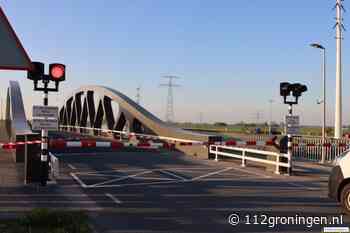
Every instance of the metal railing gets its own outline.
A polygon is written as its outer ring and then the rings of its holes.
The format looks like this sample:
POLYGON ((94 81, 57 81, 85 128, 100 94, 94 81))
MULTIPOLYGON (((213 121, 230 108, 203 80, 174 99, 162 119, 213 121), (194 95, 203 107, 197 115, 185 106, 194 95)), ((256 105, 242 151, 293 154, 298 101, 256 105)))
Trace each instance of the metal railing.
POLYGON ((322 153, 325 153, 325 162, 332 162, 336 158, 342 153, 348 149, 350 145, 350 140, 345 138, 341 139, 329 138, 325 139, 325 141, 323 144, 322 138, 315 138, 297 137, 293 137, 293 158, 311 161, 320 162, 322 158, 322 153))
POLYGON ((202 145, 204 142, 193 140, 185 139, 170 137, 163 136, 153 135, 138 133, 129 132, 125 131, 121 131, 106 129, 94 128, 88 127, 70 126, 64 125, 60 125, 59 128, 61 130, 67 130, 67 131, 79 133, 83 135, 92 135, 92 133, 96 136, 107 136, 102 134, 109 134, 110 136, 115 135, 122 137, 136 136, 141 138, 145 138, 157 140, 163 140, 177 142, 181 142, 197 144, 202 145))
POLYGON ((233 158, 241 160, 241 166, 244 167, 247 165, 246 161, 250 161, 258 163, 262 163, 266 165, 275 165, 275 174, 280 174, 282 169, 280 168, 287 168, 286 173, 290 173, 291 164, 291 160, 288 154, 283 154, 274 152, 266 151, 251 149, 235 147, 224 146, 218 145, 210 145, 209 153, 215 155, 215 159, 217 162, 220 156, 233 158))

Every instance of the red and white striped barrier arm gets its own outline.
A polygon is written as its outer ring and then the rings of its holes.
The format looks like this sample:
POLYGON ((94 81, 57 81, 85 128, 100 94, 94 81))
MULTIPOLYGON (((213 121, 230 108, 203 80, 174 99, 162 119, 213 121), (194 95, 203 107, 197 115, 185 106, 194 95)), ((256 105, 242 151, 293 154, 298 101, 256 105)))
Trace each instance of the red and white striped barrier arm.
POLYGON ((12 142, 4 143, 0 143, 0 147, 1 149, 10 150, 16 149, 17 146, 19 146, 27 144, 29 145, 34 144, 41 144, 41 140, 33 140, 35 141, 19 142, 12 142))
POLYGON ((100 141, 85 139, 87 140, 73 141, 66 141, 62 139, 58 139, 56 140, 51 140, 50 143, 50 148, 56 149, 75 148, 106 148, 119 149, 125 147, 130 147, 144 149, 158 149, 165 146, 163 143, 141 142, 131 143, 127 142, 115 141, 100 141))
POLYGON ((244 141, 228 140, 230 141, 221 142, 222 145, 231 146, 270 146, 274 145, 274 142, 272 140, 266 141, 244 141))

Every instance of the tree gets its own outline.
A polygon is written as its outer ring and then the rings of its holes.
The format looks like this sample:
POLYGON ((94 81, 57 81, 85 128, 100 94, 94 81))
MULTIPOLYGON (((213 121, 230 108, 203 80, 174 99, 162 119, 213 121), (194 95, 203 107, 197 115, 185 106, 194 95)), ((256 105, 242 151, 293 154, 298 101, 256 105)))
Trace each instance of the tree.
POLYGON ((215 121, 214 126, 226 127, 227 125, 227 123, 223 122, 216 122, 215 121))

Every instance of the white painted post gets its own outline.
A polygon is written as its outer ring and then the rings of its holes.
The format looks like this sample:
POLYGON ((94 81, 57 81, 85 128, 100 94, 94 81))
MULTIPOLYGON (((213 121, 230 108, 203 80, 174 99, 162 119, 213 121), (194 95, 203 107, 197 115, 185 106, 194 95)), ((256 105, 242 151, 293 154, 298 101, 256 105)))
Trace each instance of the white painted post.
POLYGON ((287 159, 289 167, 287 170, 288 171, 287 174, 289 177, 291 175, 292 167, 292 158, 289 154, 288 157, 288 161, 287 159))
POLYGON ((275 174, 280 174, 279 164, 280 158, 280 153, 277 153, 276 162, 276 167, 275 174))
POLYGON ((246 167, 245 158, 245 152, 247 151, 243 150, 242 153, 242 162, 241 166, 244 167, 246 167))
POLYGON ((215 161, 218 162, 218 147, 216 144, 215 149, 216 147, 215 152, 215 161))

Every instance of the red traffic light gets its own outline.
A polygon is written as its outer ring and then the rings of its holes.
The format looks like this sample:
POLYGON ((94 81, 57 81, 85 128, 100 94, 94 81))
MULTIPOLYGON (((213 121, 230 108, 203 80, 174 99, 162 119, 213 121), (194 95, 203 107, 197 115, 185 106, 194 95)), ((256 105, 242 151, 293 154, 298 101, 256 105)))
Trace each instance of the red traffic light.
POLYGON ((57 63, 54 63, 49 65, 49 75, 52 81, 64 81, 65 79, 65 65, 57 63))

